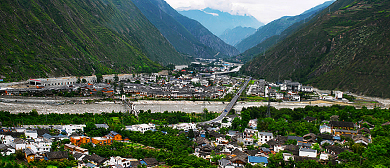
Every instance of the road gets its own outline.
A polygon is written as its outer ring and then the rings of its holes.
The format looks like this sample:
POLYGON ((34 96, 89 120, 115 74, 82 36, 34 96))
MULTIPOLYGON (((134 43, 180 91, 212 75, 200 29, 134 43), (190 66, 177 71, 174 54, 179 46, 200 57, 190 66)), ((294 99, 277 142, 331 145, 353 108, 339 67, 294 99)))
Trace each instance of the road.
POLYGON ((236 95, 234 96, 230 102, 222 112, 221 115, 214 119, 209 121, 206 121, 199 124, 208 124, 216 122, 220 122, 229 112, 233 107, 239 98, 242 93, 245 89, 252 78, 250 77, 244 84, 240 89, 236 95))

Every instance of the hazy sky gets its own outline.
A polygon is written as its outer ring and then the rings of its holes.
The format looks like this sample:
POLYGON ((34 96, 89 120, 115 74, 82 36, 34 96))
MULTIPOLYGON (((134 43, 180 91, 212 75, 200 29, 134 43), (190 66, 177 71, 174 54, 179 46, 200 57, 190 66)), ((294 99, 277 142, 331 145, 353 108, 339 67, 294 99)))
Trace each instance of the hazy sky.
POLYGON ((166 0, 172 7, 178 10, 203 9, 208 7, 226 12, 233 14, 241 14, 239 15, 247 14, 253 16, 261 22, 266 23, 270 22, 283 16, 292 16, 297 15, 307 10, 328 0, 166 0))

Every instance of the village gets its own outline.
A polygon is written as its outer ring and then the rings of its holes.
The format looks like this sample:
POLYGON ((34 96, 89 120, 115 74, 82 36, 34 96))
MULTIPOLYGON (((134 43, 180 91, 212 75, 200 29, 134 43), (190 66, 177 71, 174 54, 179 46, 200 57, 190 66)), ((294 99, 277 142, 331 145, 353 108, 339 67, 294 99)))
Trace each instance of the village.
MULTIPOLYGON (((242 132, 233 130, 229 130, 236 115, 228 115, 223 122, 204 125, 193 123, 185 123, 166 125, 166 126, 180 131, 177 136, 184 135, 191 138, 195 143, 193 155, 209 160, 213 164, 223 168, 244 167, 248 164, 254 165, 259 164, 267 166, 269 157, 278 153, 282 154, 284 162, 310 160, 314 160, 323 164, 335 164, 341 161, 337 159, 339 154, 345 151, 352 151, 346 146, 349 142, 345 139, 350 139, 356 144, 360 144, 366 146, 371 143, 371 138, 370 131, 374 126, 367 122, 356 123, 340 121, 337 115, 332 116, 330 121, 319 121, 322 123, 328 123, 319 126, 318 130, 319 134, 310 133, 303 136, 284 136, 276 135, 271 132, 262 132, 257 129, 257 119, 250 120, 246 128, 242 132), (221 130, 228 128, 227 134, 221 133, 221 130)), ((136 167, 139 165, 144 165, 148 167, 153 167, 165 164, 154 158, 145 158, 141 159, 129 158, 122 158, 118 156, 114 156, 106 158, 88 152, 88 149, 81 148, 80 145, 90 143, 94 145, 110 145, 114 142, 132 143, 128 137, 124 137, 115 131, 111 131, 106 135, 102 137, 90 137, 85 135, 83 131, 86 125, 71 125, 24 125, 20 127, 2 128, 0 134, 1 144, 0 146, 1 154, 5 155, 9 155, 13 154, 19 150, 23 151, 26 161, 31 162, 35 160, 53 160, 60 161, 65 159, 69 159, 70 153, 78 162, 78 167, 136 167), (54 151, 52 146, 53 142, 67 140, 63 150, 54 151), (58 135, 53 135, 53 133, 58 133, 58 135)), ((124 130, 127 131, 145 133, 151 131, 160 131, 155 124, 150 123, 148 124, 142 124, 125 126, 124 130)), ((303 122, 319 122, 316 118, 310 117, 306 117, 303 122)), ((110 129, 107 124, 95 124, 96 128, 110 129)), ((382 124, 382 126, 389 125, 389 122, 382 124)), ((166 134, 168 132, 161 131, 166 134)))

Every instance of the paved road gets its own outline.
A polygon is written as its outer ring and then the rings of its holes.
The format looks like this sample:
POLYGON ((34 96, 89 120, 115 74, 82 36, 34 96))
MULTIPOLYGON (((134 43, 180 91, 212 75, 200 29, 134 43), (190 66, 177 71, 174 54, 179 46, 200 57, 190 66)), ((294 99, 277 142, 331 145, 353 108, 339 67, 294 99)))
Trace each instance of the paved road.
POLYGON ((237 101, 241 94, 245 89, 252 78, 250 77, 244 84, 240 89, 236 95, 234 96, 230 102, 222 112, 222 114, 216 118, 212 120, 200 123, 201 124, 208 124, 216 122, 220 122, 229 112, 233 107, 237 101))

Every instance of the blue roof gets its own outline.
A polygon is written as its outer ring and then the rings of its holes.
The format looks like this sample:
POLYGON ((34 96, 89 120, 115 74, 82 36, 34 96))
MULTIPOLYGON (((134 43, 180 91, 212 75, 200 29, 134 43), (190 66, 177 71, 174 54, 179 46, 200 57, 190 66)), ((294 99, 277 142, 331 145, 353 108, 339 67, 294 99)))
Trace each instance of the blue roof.
POLYGON ((141 165, 147 165, 147 163, 146 162, 142 160, 141 162, 140 160, 141 165))
POLYGON ((338 136, 334 136, 333 139, 337 140, 341 140, 342 139, 338 136))
POLYGON ((265 157, 252 156, 248 156, 248 162, 251 163, 261 163, 268 164, 268 159, 265 157))

